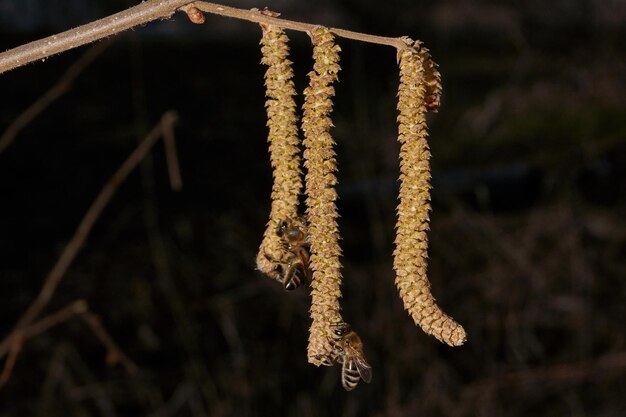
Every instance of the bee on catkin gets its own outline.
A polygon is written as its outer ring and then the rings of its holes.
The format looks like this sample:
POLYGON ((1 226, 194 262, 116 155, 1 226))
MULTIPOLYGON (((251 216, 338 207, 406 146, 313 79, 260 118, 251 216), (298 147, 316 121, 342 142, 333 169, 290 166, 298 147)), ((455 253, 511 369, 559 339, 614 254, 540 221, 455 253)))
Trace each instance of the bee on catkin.
POLYGON ((361 380, 370 383, 372 379, 372 370, 363 351, 363 343, 357 332, 353 330, 349 324, 345 323, 338 323, 334 329, 335 339, 333 342, 334 350, 334 360, 342 364, 342 369, 341 376, 342 386, 348 391, 353 390, 361 380))
POLYGON ((269 277, 278 281, 287 288, 281 267, 290 257, 289 251, 278 232, 282 222, 298 218, 298 200, 302 187, 300 149, 300 139, 298 134, 295 98, 296 92, 293 80, 293 72, 289 58, 288 38, 280 28, 269 25, 261 25, 263 32, 261 41, 262 63, 268 67, 265 73, 266 105, 269 131, 268 136, 270 160, 273 171, 272 200, 269 221, 256 259, 257 269, 269 277))
POLYGON ((278 266, 273 273, 277 274, 273 278, 282 283, 284 287, 288 292, 296 289, 304 283, 310 282, 311 278, 311 272, 309 262, 310 257, 309 248, 309 239, 308 230, 305 218, 295 218, 281 221, 276 232, 281 239, 285 252, 282 259, 269 259, 278 266))

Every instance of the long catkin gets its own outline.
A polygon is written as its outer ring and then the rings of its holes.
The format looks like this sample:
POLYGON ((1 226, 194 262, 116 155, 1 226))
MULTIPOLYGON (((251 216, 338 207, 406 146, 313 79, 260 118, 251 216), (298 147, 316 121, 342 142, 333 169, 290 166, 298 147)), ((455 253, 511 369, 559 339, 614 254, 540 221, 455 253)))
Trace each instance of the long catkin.
POLYGON ((440 81, 432 71, 437 69, 426 60, 426 54, 419 52, 421 45, 406 38, 407 44, 415 49, 399 50, 400 83, 398 94, 398 114, 400 151, 400 183, 399 204, 397 208, 397 231, 394 254, 395 281, 405 308, 423 331, 452 346, 462 345, 466 339, 465 329, 449 316, 444 313, 436 303, 430 289, 430 283, 427 277, 428 241, 430 200, 430 152, 427 140, 426 112, 429 105, 437 109, 440 92, 440 81))
POLYGON ((316 28, 311 34, 313 46, 314 69, 309 74, 310 82, 304 93, 302 129, 304 134, 304 155, 306 171, 305 180, 307 198, 306 202, 309 225, 309 235, 311 252, 310 265, 313 272, 311 287, 311 315, 312 321, 309 338, 308 353, 308 362, 320 366, 320 357, 333 357, 332 334, 332 326, 342 322, 339 301, 341 294, 340 287, 341 283, 339 235, 336 220, 338 216, 335 201, 337 197, 335 186, 337 181, 335 176, 336 164, 333 139, 330 133, 332 122, 330 115, 333 106, 334 88, 332 84, 338 79, 340 47, 334 43, 334 36, 325 28, 316 28))
POLYGON ((281 28, 262 24, 263 34, 260 44, 263 57, 261 63, 268 67, 265 73, 267 122, 270 159, 273 172, 272 201, 269 219, 257 257, 257 269, 271 277, 275 275, 276 264, 274 260, 279 260, 283 255, 284 250, 279 237, 276 232, 281 221, 297 218, 298 198, 302 189, 300 147, 300 139, 298 135, 296 107, 294 99, 296 92, 293 80, 292 62, 288 58, 289 53, 288 38, 281 28))

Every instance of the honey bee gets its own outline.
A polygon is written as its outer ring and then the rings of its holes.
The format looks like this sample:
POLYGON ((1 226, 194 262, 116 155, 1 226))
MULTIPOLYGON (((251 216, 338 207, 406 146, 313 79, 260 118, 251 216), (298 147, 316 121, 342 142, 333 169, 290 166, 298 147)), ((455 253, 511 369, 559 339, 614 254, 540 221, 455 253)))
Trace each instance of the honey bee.
POLYGON ((333 342, 334 348, 333 354, 337 362, 342 364, 342 386, 348 391, 353 390, 361 379, 367 383, 371 383, 372 374, 372 370, 366 359, 363 350, 363 344, 360 338, 356 332, 350 328, 349 324, 345 323, 338 323, 334 332, 336 337, 333 342))
POLYGON ((309 267, 309 252, 308 229, 305 221, 301 216, 294 219, 284 220, 279 223, 276 233, 280 238, 284 249, 284 253, 280 259, 272 259, 266 254, 266 258, 276 264, 276 269, 269 275, 283 284, 284 288, 288 291, 292 291, 299 287, 302 283, 310 281, 312 273, 309 267))

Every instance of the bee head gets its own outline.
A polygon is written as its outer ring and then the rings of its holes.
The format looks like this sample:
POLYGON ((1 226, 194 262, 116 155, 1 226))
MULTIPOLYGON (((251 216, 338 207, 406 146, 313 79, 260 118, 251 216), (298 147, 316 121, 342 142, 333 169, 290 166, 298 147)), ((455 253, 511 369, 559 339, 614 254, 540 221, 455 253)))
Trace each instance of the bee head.
POLYGON ((283 220, 279 223, 278 229, 277 227, 276 233, 279 237, 283 237, 285 234, 288 228, 288 224, 287 221, 283 220))
POLYGON ((304 240, 304 235, 299 229, 295 228, 290 228, 286 231, 286 235, 285 237, 288 241, 293 242, 301 241, 304 240))
POLYGON ((350 331, 350 326, 348 323, 343 322, 335 324, 334 334, 339 337, 342 337, 350 331))

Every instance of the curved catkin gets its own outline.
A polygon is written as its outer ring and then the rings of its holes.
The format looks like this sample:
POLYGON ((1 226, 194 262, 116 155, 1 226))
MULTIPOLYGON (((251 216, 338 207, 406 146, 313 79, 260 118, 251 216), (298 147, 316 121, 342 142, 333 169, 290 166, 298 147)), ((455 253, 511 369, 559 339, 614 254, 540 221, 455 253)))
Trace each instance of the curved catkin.
POLYGON ((420 43, 406 39, 409 49, 399 50, 400 83, 398 95, 400 158, 400 187, 397 224, 396 247, 394 251, 394 268, 396 272, 396 284, 405 307, 415 322, 427 333, 452 346, 462 345, 466 339, 466 334, 463 328, 438 307, 432 294, 427 276, 428 239, 430 202, 430 153, 427 141, 426 110, 426 97, 428 90, 425 79, 424 55, 419 53, 420 43))
POLYGON ((276 232, 281 221, 297 217, 298 198, 302 188, 299 149, 300 140, 298 136, 295 96, 296 92, 293 81, 293 73, 288 56, 288 38, 280 28, 269 25, 262 25, 263 35, 260 43, 263 57, 261 63, 268 66, 265 75, 267 120, 270 159, 273 170, 272 202, 270 216, 257 257, 257 269, 271 277, 277 265, 271 260, 281 258, 283 250, 280 238, 276 232))
POLYGON ((305 100, 303 107, 302 129, 304 134, 304 153, 306 172, 305 180, 307 197, 306 202, 309 224, 309 235, 311 255, 310 266, 313 272, 311 287, 311 316, 312 320, 308 349, 308 361, 313 364, 319 366, 321 357, 334 357, 331 343, 333 326, 343 322, 340 313, 339 299, 341 295, 340 288, 341 284, 339 234, 336 220, 338 216, 335 202, 337 195, 335 190, 336 178, 336 162, 333 148, 334 142, 329 130, 333 126, 330 116, 333 106, 334 88, 332 84, 338 79, 340 46, 334 44, 334 36, 325 28, 315 28, 311 35, 313 47, 314 70, 309 73, 310 83, 304 92, 305 100))

